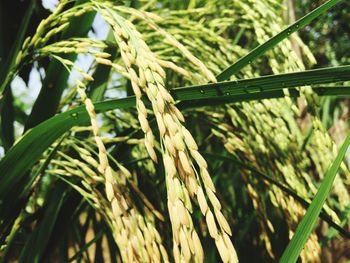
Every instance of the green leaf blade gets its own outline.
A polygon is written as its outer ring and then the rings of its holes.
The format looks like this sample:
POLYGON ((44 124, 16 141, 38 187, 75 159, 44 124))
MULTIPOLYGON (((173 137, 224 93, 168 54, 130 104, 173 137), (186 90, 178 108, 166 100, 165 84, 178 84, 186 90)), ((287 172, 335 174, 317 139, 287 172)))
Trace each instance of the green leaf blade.
POLYGON ((312 202, 305 215, 302 220, 298 226, 296 231, 292 239, 289 243, 281 258, 279 262, 282 263, 292 263, 296 262, 303 248, 315 226, 320 213, 330 191, 336 176, 341 163, 346 153, 348 147, 350 143, 350 132, 344 141, 343 145, 340 149, 336 158, 330 167, 327 171, 323 181, 312 202))

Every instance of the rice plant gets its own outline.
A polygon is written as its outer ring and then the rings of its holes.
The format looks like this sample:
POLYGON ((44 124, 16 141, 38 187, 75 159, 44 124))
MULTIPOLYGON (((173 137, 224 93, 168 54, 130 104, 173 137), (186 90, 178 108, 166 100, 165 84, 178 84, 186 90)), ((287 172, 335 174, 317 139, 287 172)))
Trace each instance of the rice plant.
POLYGON ((349 259, 349 168, 345 158, 350 139, 347 122, 350 69, 345 60, 331 60, 344 50, 327 52, 328 63, 317 61, 320 55, 310 37, 329 16, 349 7, 345 1, 333 0, 305 7, 306 12, 296 20, 295 1, 269 0, 112 1, 92 0, 61 0, 47 11, 40 1, 32 0, 19 10, 16 1, 0 2, 0 80, 1 148, 3 152, 0 161, 0 262, 279 262, 344 262, 349 259), (22 15, 10 17, 10 11, 15 9, 22 15))

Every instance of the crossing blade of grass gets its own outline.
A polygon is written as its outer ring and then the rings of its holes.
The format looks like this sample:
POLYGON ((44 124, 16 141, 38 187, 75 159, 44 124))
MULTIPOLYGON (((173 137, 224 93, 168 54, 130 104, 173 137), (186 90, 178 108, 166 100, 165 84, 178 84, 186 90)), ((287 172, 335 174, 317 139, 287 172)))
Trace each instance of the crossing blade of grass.
POLYGON ((314 228, 320 213, 325 202, 329 194, 338 170, 341 163, 345 155, 347 150, 350 143, 350 132, 346 138, 338 153, 336 158, 328 169, 322 182, 311 204, 302 220, 298 226, 294 235, 292 239, 289 243, 280 260, 280 263, 292 263, 296 262, 305 244, 314 228))
MULTIPOLYGON (((310 203, 304 199, 291 189, 267 175, 257 170, 253 167, 238 160, 230 156, 226 156, 218 154, 208 153, 203 153, 203 155, 209 159, 213 159, 227 161, 235 164, 239 166, 240 168, 248 170, 253 174, 258 176, 281 189, 282 191, 291 196, 299 202, 306 208, 309 208, 310 203)), ((320 213, 320 218, 326 222, 331 226, 343 236, 350 239, 350 233, 343 228, 335 222, 332 219, 323 209, 320 213)))
MULTIPOLYGON (((225 82, 176 89, 172 90, 172 95, 179 101, 186 101, 205 99, 226 99, 219 102, 222 104, 234 101, 240 101, 249 99, 262 99, 261 94, 279 91, 282 95, 282 90, 286 85, 291 86, 298 86, 306 82, 309 84, 315 83, 320 84, 350 79, 350 66, 344 66, 331 69, 324 69, 285 74, 262 77, 237 81, 225 82)), ((74 126, 79 125, 87 125, 89 122, 89 118, 84 107, 78 107, 74 109, 57 115, 38 125, 30 130, 12 147, 0 162, 0 200, 11 193, 11 190, 22 180, 28 170, 41 156, 55 140, 74 126)), ((126 98, 96 103, 96 109, 101 112, 116 109, 125 109, 135 106, 135 97, 128 97, 126 98)), ((345 89, 349 95, 350 89, 345 89)))
MULTIPOLYGON (((184 100, 177 104, 179 109, 183 109, 196 108, 206 106, 212 106, 223 105, 229 103, 258 100, 266 99, 281 98, 285 97, 285 94, 282 89, 277 90, 269 91, 264 91, 253 93, 244 94, 229 96, 225 96, 208 99, 188 100, 184 100)), ((347 98, 350 94, 350 88, 345 87, 341 88, 325 87, 321 88, 313 88, 313 92, 320 96, 332 96, 337 98, 342 97, 347 98)), ((290 97, 299 97, 300 95, 299 91, 295 89, 289 89, 289 93, 290 97)))
POLYGON ((226 69, 217 76, 217 80, 220 81, 226 80, 240 71, 244 67, 249 64, 255 59, 259 57, 285 39, 289 37, 292 33, 296 32, 307 25, 316 18, 323 14, 328 10, 337 4, 344 0, 329 0, 300 19, 295 22, 279 33, 262 44, 255 48, 249 53, 245 56, 241 58, 235 63, 226 69))
MULTIPOLYGON (((265 76, 255 78, 221 82, 176 89, 172 90, 172 94, 174 99, 183 101, 184 100, 221 98, 228 98, 233 96, 242 95, 272 91, 290 87, 294 87, 327 83, 332 83, 340 81, 345 81, 350 79, 350 65, 340 66, 341 67, 324 68, 299 72, 265 76)), ((345 87, 343 90, 347 90, 345 87)))

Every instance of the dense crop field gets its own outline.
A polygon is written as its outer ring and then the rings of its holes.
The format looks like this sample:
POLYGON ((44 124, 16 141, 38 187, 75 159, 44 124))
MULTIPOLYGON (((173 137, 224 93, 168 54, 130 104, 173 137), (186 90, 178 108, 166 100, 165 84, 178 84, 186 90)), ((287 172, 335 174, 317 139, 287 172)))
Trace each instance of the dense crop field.
POLYGON ((298 262, 348 262, 350 258, 349 226, 350 198, 350 176, 347 149, 350 143, 349 126, 350 65, 349 2, 340 0, 318 1, 296 0, 249 0, 119 1, 97 0, 25 1, 1 0, 0 8, 0 262, 298 262))

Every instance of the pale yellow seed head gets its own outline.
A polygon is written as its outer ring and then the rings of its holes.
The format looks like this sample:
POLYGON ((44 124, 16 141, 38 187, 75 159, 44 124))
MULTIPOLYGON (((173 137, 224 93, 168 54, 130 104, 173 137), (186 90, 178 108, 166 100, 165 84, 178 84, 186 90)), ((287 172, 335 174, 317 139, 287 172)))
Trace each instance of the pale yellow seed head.
POLYGON ((79 154, 83 157, 81 158, 85 158, 82 156, 86 155, 84 156, 91 156, 91 153, 87 150, 83 148, 79 147, 78 147, 74 149, 78 149, 79 154))
POLYGON ((184 231, 186 236, 189 247, 192 254, 195 255, 196 253, 193 241, 191 235, 191 229, 186 229, 186 231, 184 231))
POLYGON ((230 227, 226 219, 220 210, 215 209, 214 212, 217 220, 220 226, 223 230, 225 232, 229 235, 231 236, 232 234, 230 227))
POLYGON ((170 104, 174 104, 175 102, 175 101, 169 92, 168 92, 164 99, 170 103, 170 104))
POLYGON ((168 97, 169 93, 168 91, 161 83, 157 83, 157 85, 159 92, 164 100, 168 101, 168 97))
POLYGON ((129 238, 129 242, 130 242, 134 250, 135 251, 139 251, 141 248, 140 243, 137 237, 138 236, 131 236, 131 238, 129 238))
POLYGON ((179 219, 181 224, 187 226, 191 225, 190 224, 189 219, 186 212, 187 212, 183 204, 183 202, 178 199, 175 202, 176 211, 177 211, 176 215, 173 216, 177 216, 179 219))
POLYGON ((197 198, 200 209, 203 215, 205 215, 208 209, 208 205, 202 188, 200 187, 198 187, 197 194, 197 198))
POLYGON ((138 62, 136 62, 140 69, 140 71, 144 72, 144 74, 147 68, 148 70, 148 61, 144 59, 145 58, 141 56, 137 56, 136 61, 138 62))
POLYGON ((155 262, 160 262, 158 263, 162 262, 160 260, 160 252, 158 247, 156 243, 154 242, 152 242, 152 248, 154 253, 153 255, 155 260, 156 258, 155 262))
POLYGON ((135 48, 131 45, 130 46, 130 53, 134 60, 135 62, 137 58, 137 52, 135 48))
POLYGON ((97 146, 99 150, 103 150, 101 151, 105 152, 105 147, 102 140, 99 136, 95 136, 95 141, 97 146))
POLYGON ((157 63, 156 64, 156 70, 159 75, 162 79, 165 79, 166 78, 166 74, 163 68, 157 63))
POLYGON ((106 171, 105 170, 108 166, 108 160, 106 155, 105 152, 101 152, 97 155, 99 155, 99 159, 100 165, 99 164, 100 171, 102 174, 106 171))
POLYGON ((180 177, 182 181, 186 181, 187 176, 188 178, 187 174, 182 166, 180 159, 176 157, 177 158, 175 162, 176 164, 177 172, 180 177))
POLYGON ((81 180, 82 185, 88 190, 91 191, 93 191, 91 185, 85 181, 83 180, 81 180))
POLYGON ((172 113, 172 114, 176 115, 176 116, 181 122, 185 122, 185 119, 182 113, 181 112, 175 105, 171 104, 170 108, 172 113))
POLYGON ((176 192, 177 198, 182 199, 180 200, 184 200, 183 190, 180 180, 176 177, 175 177, 171 180, 173 180, 174 188, 176 192))
POLYGON ((178 128, 172 117, 169 113, 165 113, 163 116, 165 125, 168 130, 169 130, 172 135, 175 135, 177 131, 178 128))
POLYGON ((114 180, 114 179, 111 167, 109 165, 105 170, 105 177, 107 182, 111 182, 111 184, 114 180))
POLYGON ((84 102, 85 104, 85 106, 87 110, 89 113, 93 113, 95 110, 94 106, 92 102, 88 97, 84 102))
POLYGON ((138 83, 139 78, 138 78, 137 74, 133 68, 129 68, 128 70, 130 77, 131 81, 135 81, 133 82, 138 83))
MULTIPOLYGON (((101 58, 105 59, 111 57, 111 54, 110 54, 106 52, 99 52, 95 53, 96 60, 97 58, 101 58)), ((109 62, 107 63, 112 63, 110 62, 112 61, 108 60, 109 62)))
POLYGON ((178 151, 183 151, 185 150, 185 146, 182 135, 178 132, 171 138, 173 139, 173 143, 175 147, 178 151))
POLYGON ((118 167, 124 176, 128 178, 132 178, 130 177, 132 176, 130 172, 127 168, 122 165, 118 165, 118 167))
POLYGON ((164 164, 165 169, 167 173, 170 177, 171 178, 173 178, 176 174, 176 169, 173 159, 167 154, 165 154, 163 158, 164 164))
MULTIPOLYGON (((159 112, 156 99, 155 100, 152 96, 152 101, 151 102, 154 114, 160 113, 159 112)), ((149 90, 146 90, 148 91, 147 96, 149 92, 149 90)))
POLYGON ((113 198, 113 199, 111 203, 113 215, 115 218, 119 217, 122 213, 121 209, 116 198, 113 198))
POLYGON ((129 139, 126 141, 127 144, 134 145, 143 143, 144 139, 140 139, 133 138, 129 139))
POLYGON ((143 216, 139 215, 137 215, 137 221, 140 228, 143 229, 145 228, 145 225, 143 216))
POLYGON ((218 230, 215 221, 214 217, 211 211, 208 209, 206 216, 206 221, 209 233, 212 238, 217 239, 218 235, 218 230))
POLYGON ((164 83, 165 75, 163 76, 162 77, 159 73, 155 72, 154 71, 153 76, 157 84, 160 85, 164 86, 164 83))
POLYGON ((139 83, 141 87, 145 87, 146 85, 146 81, 145 77, 144 72, 140 67, 139 72, 139 83))
POLYGON ((170 262, 168 256, 167 252, 166 251, 166 250, 162 244, 160 244, 159 247, 162 257, 164 262, 166 263, 170 262))
POLYGON ((165 135, 164 138, 164 143, 167 149, 171 155, 175 157, 176 155, 176 151, 170 138, 168 135, 165 135))
POLYGON ((146 149, 152 160, 157 163, 157 156, 154 149, 149 143, 146 139, 145 142, 144 141, 146 148, 146 149))
POLYGON ((198 150, 198 147, 190 132, 184 127, 182 127, 182 133, 184 137, 185 141, 186 144, 189 149, 194 150, 198 150))
POLYGON ((180 254, 180 253, 177 243, 176 245, 174 241, 173 248, 173 252, 175 263, 179 263, 181 262, 180 257, 181 259, 180 254))
POLYGON ((162 115, 159 112, 155 114, 159 130, 161 136, 162 138, 165 134, 166 130, 165 125, 163 121, 162 115))
POLYGON ((150 97, 155 98, 156 98, 158 94, 158 90, 156 85, 152 83, 148 83, 147 87, 151 95, 150 97))
POLYGON ((194 229, 192 232, 192 238, 195 250, 195 254, 197 257, 200 263, 204 261, 204 252, 199 238, 198 235, 194 229))
POLYGON ((192 157, 194 158, 200 167, 201 168, 207 168, 207 163, 200 153, 199 152, 195 150, 191 150, 190 152, 192 157))
POLYGON ((131 85, 134 93, 137 99, 141 99, 142 93, 137 83, 138 82, 132 81, 131 80, 131 85))
POLYGON ((162 241, 160 235, 157 230, 154 226, 153 224, 152 226, 152 230, 155 237, 155 241, 158 243, 161 243, 162 241))
POLYGON ((142 262, 149 262, 151 261, 150 256, 147 251, 145 247, 147 245, 144 245, 141 249, 141 254, 142 254, 141 258, 142 262))
POLYGON ((186 187, 183 187, 184 203, 187 210, 192 213, 193 210, 191 201, 189 193, 186 187))
POLYGON ((134 56, 129 52, 125 53, 125 55, 128 59, 130 62, 130 64, 135 64, 136 60, 134 56))
POLYGON ((124 229, 124 225, 122 219, 122 217, 118 216, 120 217, 116 217, 115 220, 115 226, 117 229, 117 230, 121 231, 120 230, 124 229))
POLYGON ((143 42, 142 45, 145 45, 143 47, 145 54, 144 54, 148 61, 149 67, 152 71, 152 73, 156 71, 156 63, 155 56, 151 51, 145 42, 143 42))
POLYGON ((121 244, 125 245, 126 246, 128 242, 127 231, 126 229, 122 229, 121 232, 120 240, 121 244))
POLYGON ((183 151, 179 151, 178 153, 179 157, 182 167, 187 174, 192 170, 190 163, 185 152, 183 151))
POLYGON ((129 257, 130 262, 134 262, 135 261, 134 256, 134 251, 130 242, 128 242, 127 247, 128 259, 129 257))
POLYGON ((137 228, 136 233, 137 238, 141 245, 144 245, 145 243, 145 241, 141 230, 139 229, 141 228, 137 228))
POLYGON ((124 41, 122 41, 118 43, 120 48, 122 51, 127 51, 125 52, 129 51, 129 48, 126 42, 124 41))
MULTIPOLYGON (((191 258, 191 253, 189 245, 187 239, 186 235, 183 228, 181 228, 180 231, 180 237, 181 251, 183 255, 186 262, 189 262, 191 258)), ((185 231, 187 231, 186 229, 185 231)))
POLYGON ((201 168, 200 172, 202 180, 203 180, 205 186, 211 190, 215 193, 216 192, 215 187, 210 176, 208 171, 206 170, 208 169, 202 168, 201 168))
POLYGON ((146 132, 145 137, 146 140, 153 149, 155 142, 154 136, 152 130, 150 130, 146 132))
POLYGON ((121 51, 121 56, 124 63, 127 68, 131 68, 131 62, 127 56, 126 57, 126 53, 122 52, 121 51))
POLYGON ((151 83, 154 84, 155 82, 154 78, 153 77, 152 71, 148 68, 144 71, 145 75, 145 78, 147 83, 151 83))
POLYGON ((229 252, 221 235, 219 235, 215 242, 221 258, 224 263, 229 262, 230 257, 230 253, 229 252))
POLYGON ((31 39, 29 36, 24 40, 22 47, 22 50, 26 49, 31 39))
POLYGON ((159 92, 157 92, 156 99, 157 103, 157 107, 160 113, 164 113, 165 103, 163 98, 159 92))
POLYGON ((180 221, 180 217, 178 216, 178 212, 176 207, 174 204, 171 209, 172 209, 171 216, 171 221, 173 229, 173 232, 174 238, 178 245, 179 241, 179 235, 178 237, 180 227, 181 225, 180 221))
POLYGON ((230 261, 236 263, 238 262, 238 257, 235 249, 230 238, 229 237, 226 233, 222 233, 222 234, 225 244, 229 251, 230 255, 230 261))
POLYGON ((146 133, 150 130, 149 124, 146 118, 146 116, 141 113, 140 114, 139 112, 138 117, 141 127, 141 128, 145 134, 146 133))
POLYGON ((220 202, 212 190, 208 187, 207 186, 206 190, 208 197, 210 201, 214 208, 214 209, 219 210, 221 210, 221 206, 220 202))
POLYGON ((111 201, 114 197, 114 193, 113 186, 110 182, 106 182, 105 187, 105 189, 108 201, 111 201))
POLYGON ((148 228, 146 227, 145 227, 141 230, 143 230, 144 240, 145 238, 145 243, 146 243, 150 244, 148 243, 152 242, 152 236, 148 228))
POLYGON ((96 62, 99 64, 108 65, 106 66, 111 66, 112 64, 113 63, 109 60, 105 58, 99 57, 95 57, 96 62))
POLYGON ((187 176, 186 181, 186 182, 189 192, 190 196, 193 197, 197 194, 198 188, 197 180, 194 174, 192 172, 187 176))
MULTIPOLYGON (((124 197, 125 196, 121 196, 120 199, 120 204, 121 204, 123 209, 126 210, 128 210, 129 207, 127 201, 124 197)), ((117 191, 120 192, 120 191, 121 190, 117 191)))
POLYGON ((147 119, 147 110, 142 100, 138 99, 137 98, 137 103, 136 101, 138 110, 141 114, 142 113, 147 119))

